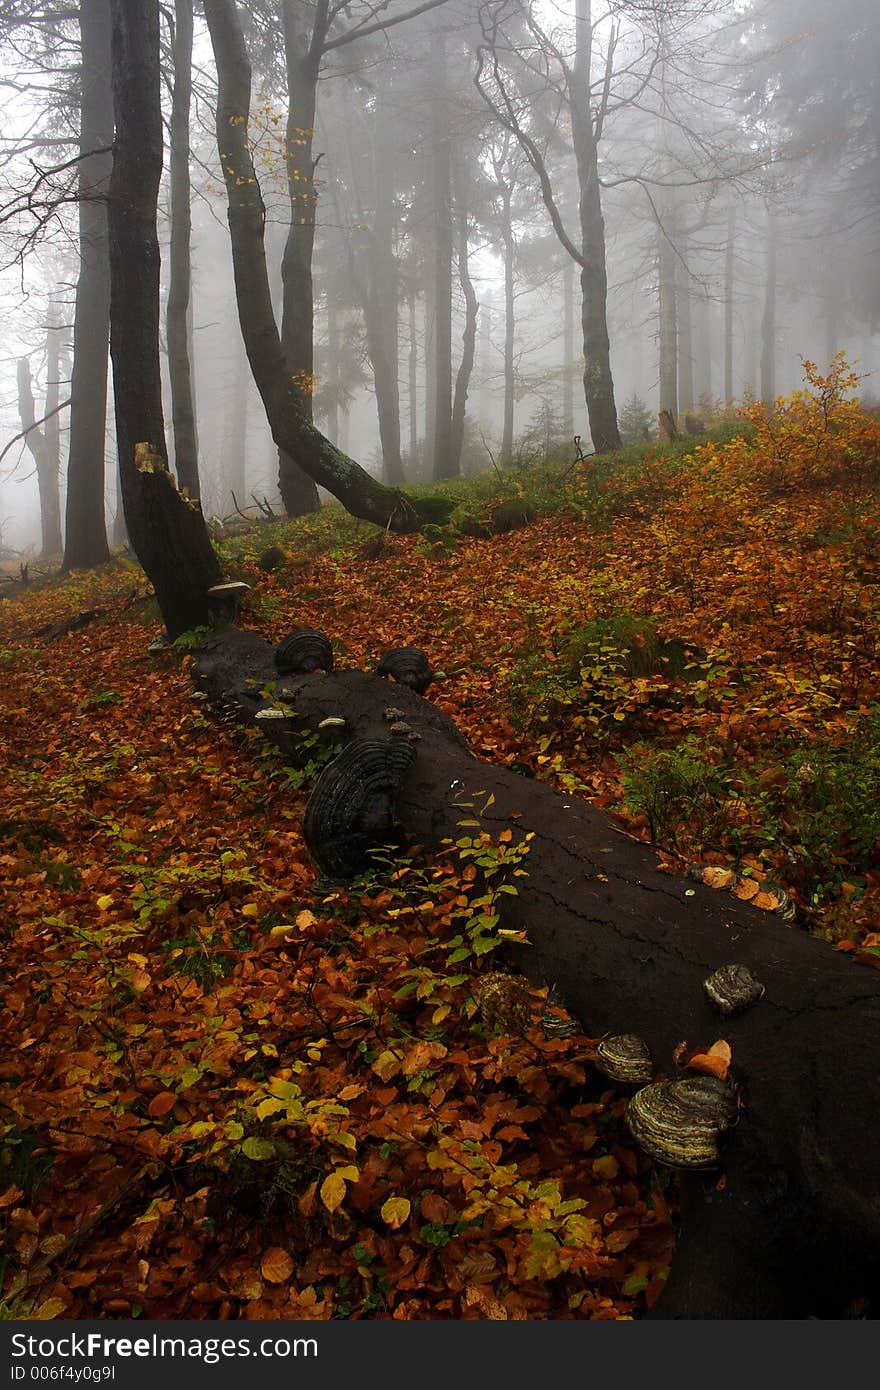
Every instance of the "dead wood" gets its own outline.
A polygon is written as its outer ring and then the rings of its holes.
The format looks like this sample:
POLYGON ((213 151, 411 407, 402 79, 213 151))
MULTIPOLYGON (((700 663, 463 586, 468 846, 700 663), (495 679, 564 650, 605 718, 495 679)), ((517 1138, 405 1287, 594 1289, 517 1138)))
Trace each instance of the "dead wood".
POLYGON ((491 793, 495 801, 481 816, 489 833, 534 831, 519 897, 510 898, 506 925, 529 933, 521 964, 554 986, 590 1036, 634 1031, 648 1042, 659 1073, 675 1076, 674 1049, 683 1040, 696 1047, 725 1037, 733 1050, 733 1073, 743 1111, 725 1146, 721 1173, 681 1174, 682 1226, 672 1274, 655 1314, 669 1318, 761 1318, 836 1317, 865 1297, 876 1307, 880 1284, 880 981, 877 974, 792 925, 699 883, 658 872, 656 852, 616 830, 606 816, 578 800, 473 758, 455 724, 429 700, 356 670, 277 679, 270 646, 254 634, 230 629, 207 640, 195 662, 194 677, 213 702, 248 722, 269 701, 258 694, 259 683, 273 683, 296 714, 289 722, 261 721, 259 727, 283 750, 295 752, 297 736, 330 716, 344 717, 353 736, 385 736, 385 708, 396 705, 419 736, 417 760, 398 797, 400 818, 419 843, 432 847, 459 835, 458 822, 491 793), (744 1013, 722 1019, 707 999, 701 983, 718 965, 743 962, 767 988, 762 1000, 744 1013))

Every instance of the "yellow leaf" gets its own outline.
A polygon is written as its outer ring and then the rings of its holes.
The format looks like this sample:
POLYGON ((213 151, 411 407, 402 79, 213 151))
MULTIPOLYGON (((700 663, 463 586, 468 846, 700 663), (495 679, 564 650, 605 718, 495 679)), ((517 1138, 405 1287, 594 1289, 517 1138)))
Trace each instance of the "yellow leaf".
POLYGON ((346 1196, 346 1179, 356 1181, 359 1176, 359 1169, 354 1165, 347 1165, 336 1170, 327 1176, 321 1185, 320 1192, 321 1199, 327 1209, 332 1212, 338 1208, 346 1196))
POLYGON ((104 894, 97 898, 97 905, 100 911, 106 911, 112 906, 114 899, 112 895, 108 894, 104 894))
POLYGON ((42 1303, 35 1311, 30 1314, 32 1318, 40 1320, 51 1320, 62 1316, 67 1310, 66 1306, 59 1298, 50 1298, 42 1303))
POLYGON ((619 1170, 619 1161, 612 1155, 605 1155, 595 1160, 592 1165, 592 1172, 596 1177, 607 1180, 612 1180, 617 1177, 619 1170))
POLYGON ((259 914, 259 906, 254 902, 247 902, 242 907, 242 914, 247 917, 252 918, 257 918, 259 914))
POLYGON ((401 1059, 389 1050, 385 1050, 378 1055, 371 1064, 371 1068, 380 1079, 384 1081, 389 1079, 399 1071, 401 1066, 401 1059))
POLYGON ((411 1207, 409 1199, 398 1197, 390 1197, 383 1205, 380 1213, 384 1221, 393 1229, 399 1229, 409 1218, 411 1207))
POLYGON ((298 913, 295 919, 295 924, 299 929, 304 930, 314 925, 318 920, 315 915, 310 910, 306 909, 298 913))
POLYGON ((294 1262, 289 1253, 281 1247, 272 1247, 266 1251, 261 1260, 260 1269, 263 1277, 269 1284, 280 1284, 289 1279, 294 1267, 294 1262))
POLYGON ((344 1199, 346 1192, 345 1180, 335 1171, 329 1175, 321 1184, 320 1193, 321 1199, 328 1211, 335 1212, 344 1199))

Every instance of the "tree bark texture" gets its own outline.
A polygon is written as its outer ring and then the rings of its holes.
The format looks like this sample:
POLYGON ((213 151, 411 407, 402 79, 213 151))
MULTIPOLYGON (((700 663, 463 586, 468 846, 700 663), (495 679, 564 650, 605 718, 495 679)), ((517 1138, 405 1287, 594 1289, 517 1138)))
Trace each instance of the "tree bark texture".
POLYGON ((104 491, 110 287, 106 196, 112 161, 110 150, 113 142, 113 102, 111 82, 111 0, 81 0, 79 15, 81 51, 81 115, 80 120, 78 194, 80 266, 75 297, 70 429, 67 483, 64 571, 95 567, 109 558, 104 509, 104 491))
POLYGON ((162 407, 159 350, 159 251, 155 220, 163 149, 160 91, 158 0, 142 0, 135 6, 124 0, 113 0, 113 84, 116 136, 109 195, 109 231, 111 279, 111 350, 121 484, 126 525, 133 549, 153 585, 168 634, 173 639, 186 630, 209 623, 213 608, 207 590, 222 579, 198 502, 186 499, 176 488, 168 468, 162 407))
MULTIPOLYGON (((306 30, 300 0, 284 0, 281 7, 288 95, 285 154, 289 216, 288 230, 281 264, 282 286, 281 341, 299 397, 298 404, 305 418, 312 421, 312 395, 314 387, 314 315, 313 256, 318 195, 314 174, 313 144, 320 51, 324 36, 320 16, 314 22, 316 27, 311 36, 306 30)), ((311 514, 321 509, 316 483, 291 454, 282 448, 278 452, 279 491, 288 516, 311 514)))
POLYGON ((302 411, 300 393, 283 349, 273 312, 264 249, 265 209, 254 169, 247 135, 251 90, 251 70, 233 0, 206 0, 205 9, 218 70, 217 141, 225 178, 239 320, 250 365, 276 444, 295 459, 315 482, 327 488, 355 516, 398 531, 417 531, 424 519, 437 520, 436 499, 410 500, 406 495, 381 484, 322 435, 302 411))
POLYGON ((618 449, 620 444, 610 360, 610 346, 607 323, 607 279, 605 234, 598 169, 598 143, 590 106, 592 35, 591 0, 576 0, 576 51, 570 95, 572 134, 579 184, 579 216, 583 262, 581 267, 582 323, 584 350, 584 389, 593 447, 597 454, 618 449))
POLYGON ((174 458, 178 486, 194 498, 200 497, 197 432, 190 357, 191 255, 190 110, 191 106, 193 27, 192 0, 175 0, 175 26, 173 52, 174 83, 170 127, 170 215, 169 286, 166 313, 168 364, 171 393, 174 458))
POLYGON ((792 1318, 840 1316, 852 1301, 880 1295, 880 1057, 880 976, 798 929, 703 884, 659 873, 653 848, 631 839, 588 804, 473 758, 453 721, 428 700, 358 670, 278 680, 271 647, 254 634, 228 630, 206 640, 193 668, 196 681, 216 704, 231 707, 246 722, 265 704, 246 681, 277 682, 276 693, 296 710, 289 724, 259 723, 283 751, 294 753, 298 736, 329 716, 343 717, 354 736, 385 737, 384 709, 393 702, 418 734, 417 759, 398 800, 400 820, 419 843, 431 848, 460 834, 459 821, 494 796, 480 823, 487 832, 534 833, 518 897, 508 899, 505 926, 528 932, 522 963, 530 975, 553 984, 589 1034, 636 1032, 649 1043, 659 1073, 677 1074, 672 1052, 682 1040, 705 1046, 722 1037, 730 1043, 742 1110, 723 1147, 722 1172, 681 1174, 682 1225, 672 1273, 655 1315, 668 1318, 792 1318), (746 964, 767 989, 762 999, 745 1012, 721 1020, 701 988, 708 973, 732 960, 746 964))

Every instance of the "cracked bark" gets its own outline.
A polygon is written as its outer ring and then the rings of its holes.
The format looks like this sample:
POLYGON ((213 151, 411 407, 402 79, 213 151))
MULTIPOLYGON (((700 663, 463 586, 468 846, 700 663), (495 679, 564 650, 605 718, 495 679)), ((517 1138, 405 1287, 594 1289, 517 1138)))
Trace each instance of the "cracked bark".
POLYGON ((653 1315, 666 1318, 785 1318, 841 1316, 856 1299, 876 1300, 880 1273, 880 1183, 878 1026, 880 1022, 880 978, 802 931, 723 893, 658 872, 653 848, 632 840, 589 805, 474 758, 455 724, 429 700, 356 670, 278 680, 270 646, 254 634, 228 630, 206 640, 195 663, 194 677, 214 702, 231 706, 245 723, 264 705, 245 681, 273 682, 297 712, 294 722, 279 732, 265 721, 259 726, 283 751, 295 748, 296 736, 331 715, 346 718, 353 735, 375 737, 388 733, 382 710, 393 703, 420 734, 417 759, 398 800, 401 821, 427 848, 456 835, 468 801, 496 798, 481 820, 489 832, 534 830, 520 895, 509 901, 505 925, 529 932, 520 962, 530 975, 554 983, 589 1035, 635 1031, 648 1041, 659 1071, 674 1075, 673 1049, 681 1040, 706 1045, 724 1036, 733 1050, 733 1074, 745 1107, 725 1146, 722 1173, 681 1175, 681 1230, 671 1277, 653 1315), (703 994, 702 981, 715 967, 734 960, 746 964, 767 988, 763 1000, 744 1013, 722 1021, 703 994))

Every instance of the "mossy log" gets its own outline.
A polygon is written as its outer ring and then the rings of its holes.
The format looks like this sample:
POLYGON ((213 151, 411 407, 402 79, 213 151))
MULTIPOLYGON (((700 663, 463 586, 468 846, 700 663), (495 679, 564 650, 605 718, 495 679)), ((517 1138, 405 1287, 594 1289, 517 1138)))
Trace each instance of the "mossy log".
POLYGON ((284 750, 294 752, 297 735, 331 716, 345 718, 353 737, 386 737, 385 709, 393 702, 419 736, 418 757, 398 796, 397 810, 405 827, 428 848, 457 835, 464 804, 495 796, 482 821, 489 833, 534 831, 519 897, 509 899, 505 925, 528 932, 523 968, 554 985, 588 1034, 635 1033, 646 1039, 659 1071, 675 1076, 674 1050, 680 1042, 705 1046, 723 1037, 733 1049, 732 1076, 740 1091, 744 1111, 724 1144, 721 1172, 681 1174, 681 1230, 670 1279, 653 1315, 668 1318, 773 1318, 838 1317, 877 1310, 880 1282, 880 975, 817 939, 729 895, 659 871, 653 848, 618 832, 607 817, 579 800, 472 757, 457 726, 427 698, 355 670, 277 679, 271 647, 254 634, 229 629, 206 640, 193 669, 199 688, 249 722, 267 702, 248 681, 272 683, 296 713, 289 723, 262 721, 259 727, 284 750), (743 962, 766 988, 761 1000, 741 1013, 722 1019, 703 991, 703 980, 720 965, 743 962))

